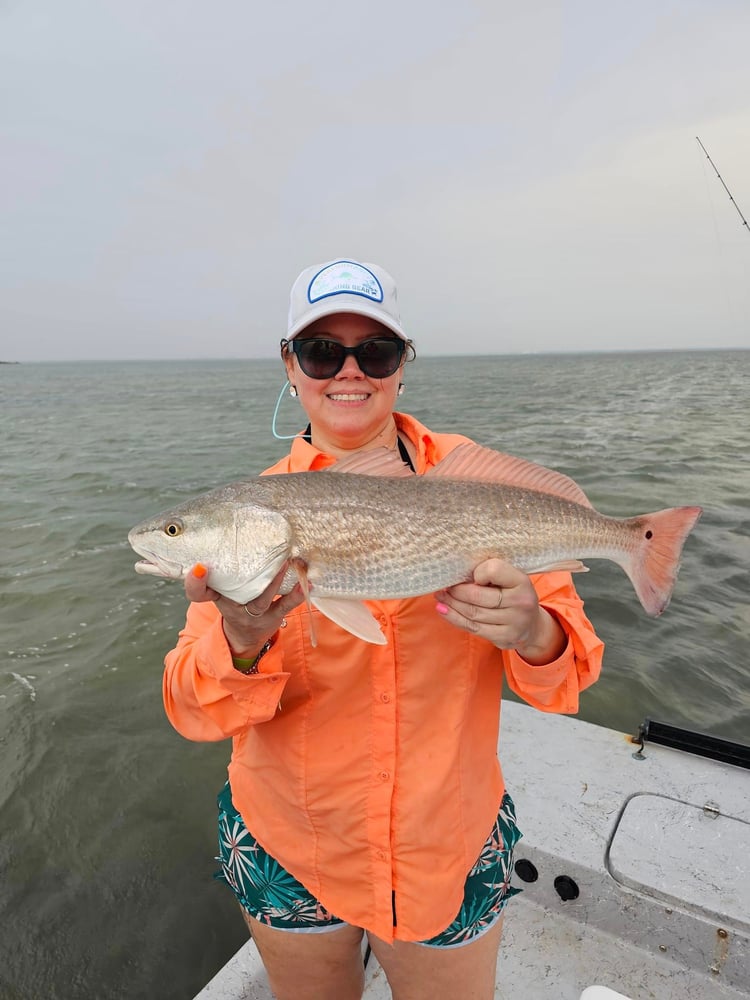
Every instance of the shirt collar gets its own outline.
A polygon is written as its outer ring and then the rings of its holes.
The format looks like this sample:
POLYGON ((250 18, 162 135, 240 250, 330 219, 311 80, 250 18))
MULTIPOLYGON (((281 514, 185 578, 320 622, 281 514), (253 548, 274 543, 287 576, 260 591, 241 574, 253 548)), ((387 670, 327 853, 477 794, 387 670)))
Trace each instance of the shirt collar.
MULTIPOLYGON (((417 474, 422 474, 435 464, 436 443, 432 434, 426 427, 409 414, 395 412, 394 416, 398 432, 411 441, 416 450, 415 466, 417 474)), ((290 454, 289 471, 294 472, 317 471, 336 463, 336 458, 320 450, 299 436, 293 439, 290 454)))

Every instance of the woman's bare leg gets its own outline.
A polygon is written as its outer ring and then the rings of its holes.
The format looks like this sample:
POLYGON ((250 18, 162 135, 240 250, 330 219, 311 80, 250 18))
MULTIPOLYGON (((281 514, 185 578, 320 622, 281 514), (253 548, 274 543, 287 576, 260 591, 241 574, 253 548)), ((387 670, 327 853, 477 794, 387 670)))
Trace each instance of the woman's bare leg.
POLYGON ((364 971, 361 950, 363 930, 345 924, 339 929, 318 933, 296 933, 280 930, 258 922, 243 910, 243 915, 258 949, 275 996, 279 1000, 361 1000, 364 984, 364 971))
POLYGON ((501 917, 490 930, 474 941, 459 948, 434 948, 411 943, 397 941, 390 945, 373 935, 368 935, 372 950, 384 971, 391 987, 393 1000, 489 1000, 493 1000, 495 993, 496 967, 503 922, 501 917))

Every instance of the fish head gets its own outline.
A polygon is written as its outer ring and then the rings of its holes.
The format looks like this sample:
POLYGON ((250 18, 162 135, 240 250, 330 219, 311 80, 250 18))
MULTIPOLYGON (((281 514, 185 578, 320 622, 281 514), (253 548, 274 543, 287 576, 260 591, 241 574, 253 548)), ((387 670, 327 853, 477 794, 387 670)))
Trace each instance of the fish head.
POLYGON ((183 579, 197 562, 208 568, 207 585, 238 603, 247 603, 266 589, 289 555, 291 546, 291 526, 281 514, 260 506, 218 498, 210 493, 137 524, 128 534, 129 544, 142 559, 134 566, 137 573, 177 580, 183 579))

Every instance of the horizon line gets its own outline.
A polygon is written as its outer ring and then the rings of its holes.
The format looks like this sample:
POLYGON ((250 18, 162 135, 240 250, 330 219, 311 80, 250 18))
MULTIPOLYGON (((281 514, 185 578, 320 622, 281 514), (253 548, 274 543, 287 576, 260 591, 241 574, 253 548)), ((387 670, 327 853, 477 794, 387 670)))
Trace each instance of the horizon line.
MULTIPOLYGON (((506 357, 506 358, 593 355, 692 353, 731 351, 743 352, 750 351, 750 347, 732 345, 720 346, 665 347, 573 348, 569 349, 483 352, 418 353, 417 360, 436 360, 458 358, 506 357)), ((157 363, 230 362, 280 361, 279 355, 226 355, 182 357, 178 359, 171 357, 119 357, 115 358, 95 357, 20 359, 0 359, 0 365, 42 364, 157 363)))

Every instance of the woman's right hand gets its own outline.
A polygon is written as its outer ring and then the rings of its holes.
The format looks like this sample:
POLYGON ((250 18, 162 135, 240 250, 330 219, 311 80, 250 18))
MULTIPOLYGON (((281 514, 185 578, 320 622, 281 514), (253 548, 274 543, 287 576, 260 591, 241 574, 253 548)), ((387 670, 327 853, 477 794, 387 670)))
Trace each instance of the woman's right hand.
POLYGON ((192 568, 185 578, 185 592, 189 601, 197 603, 213 601, 222 615, 224 633, 234 657, 251 659, 256 656, 266 642, 280 627, 285 615, 305 599, 298 583, 288 594, 277 597, 278 591, 288 568, 285 563, 266 589, 251 601, 244 605, 233 601, 207 586, 205 569, 199 565, 192 568))

